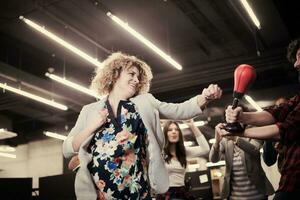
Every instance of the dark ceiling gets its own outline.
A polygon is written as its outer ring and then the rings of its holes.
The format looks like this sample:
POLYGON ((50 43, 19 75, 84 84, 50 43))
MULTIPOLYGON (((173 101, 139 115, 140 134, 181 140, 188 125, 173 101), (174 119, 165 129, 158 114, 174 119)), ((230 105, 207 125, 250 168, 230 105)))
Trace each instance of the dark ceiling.
POLYGON ((288 43, 299 36, 299 24, 292 22, 300 20, 299 9, 294 0, 248 0, 261 23, 261 30, 256 29, 242 7, 239 0, 103 0, 99 1, 91 0, 12 0, 0 2, 0 82, 9 84, 67 105, 70 110, 62 111, 6 91, 0 92, 0 125, 18 133, 16 138, 6 140, 1 142, 13 145, 25 143, 29 141, 44 138, 42 131, 47 130, 63 132, 72 127, 82 106, 94 101, 93 98, 68 88, 47 78, 45 74, 49 68, 53 68, 55 74, 59 75, 88 87, 95 67, 55 43, 31 28, 19 19, 21 15, 45 27, 101 61, 114 51, 120 51, 139 56, 146 61, 152 68, 154 75, 151 91, 159 100, 179 102, 199 93, 210 83, 218 83, 224 91, 224 97, 221 101, 213 103, 210 107, 206 115, 211 117, 210 128, 221 118, 223 107, 231 102, 231 96, 233 84, 233 71, 238 64, 247 63, 252 65, 256 68, 258 76, 255 83, 249 92, 257 100, 270 102, 279 96, 290 96, 300 89, 297 85, 297 75, 285 57, 285 50, 288 43), (112 21, 106 14, 108 10, 127 22, 146 37, 177 60, 183 67, 183 71, 178 71, 136 40, 112 21))

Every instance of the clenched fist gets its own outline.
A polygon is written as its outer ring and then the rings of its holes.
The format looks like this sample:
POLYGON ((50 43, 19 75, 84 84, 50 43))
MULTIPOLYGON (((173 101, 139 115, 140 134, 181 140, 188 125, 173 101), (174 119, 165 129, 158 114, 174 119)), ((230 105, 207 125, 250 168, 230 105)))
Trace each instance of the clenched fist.
POLYGON ((240 107, 238 107, 234 109, 232 109, 232 106, 228 106, 225 112, 226 122, 229 123, 239 122, 242 117, 243 113, 242 108, 240 107))
POLYGON ((205 98, 207 100, 211 100, 220 99, 220 98, 222 95, 222 91, 220 87, 216 84, 210 84, 208 87, 208 88, 203 89, 202 94, 205 98))

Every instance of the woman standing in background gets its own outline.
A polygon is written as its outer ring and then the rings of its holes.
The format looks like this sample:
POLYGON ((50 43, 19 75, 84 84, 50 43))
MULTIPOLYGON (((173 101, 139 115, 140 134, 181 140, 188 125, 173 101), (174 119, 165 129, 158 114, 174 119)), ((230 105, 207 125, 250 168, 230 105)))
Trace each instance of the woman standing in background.
POLYGON ((194 197, 189 194, 185 186, 185 179, 184 181, 187 165, 187 157, 195 157, 204 156, 209 153, 209 146, 206 139, 200 131, 194 124, 194 120, 188 120, 187 124, 193 133, 195 137, 197 142, 196 146, 189 147, 185 147, 182 132, 177 122, 173 121, 168 121, 164 123, 163 131, 165 138, 164 154, 165 164, 168 171, 170 187, 166 193, 162 195, 158 195, 157 198, 158 200, 173 199, 194 199, 194 197))

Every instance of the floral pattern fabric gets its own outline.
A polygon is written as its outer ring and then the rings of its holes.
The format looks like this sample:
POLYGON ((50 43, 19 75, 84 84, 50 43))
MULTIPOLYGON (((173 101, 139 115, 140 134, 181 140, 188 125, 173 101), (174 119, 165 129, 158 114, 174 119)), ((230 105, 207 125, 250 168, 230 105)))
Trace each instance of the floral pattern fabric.
POLYGON ((94 180, 99 199, 151 199, 150 192, 150 187, 148 182, 147 173, 146 148, 147 148, 147 131, 135 106, 131 101, 120 101, 118 106, 116 119, 108 102, 107 100, 105 107, 108 111, 108 119, 106 124, 101 127, 99 131, 96 132, 89 146, 88 151, 93 157, 92 161, 88 166, 90 172, 94 180))

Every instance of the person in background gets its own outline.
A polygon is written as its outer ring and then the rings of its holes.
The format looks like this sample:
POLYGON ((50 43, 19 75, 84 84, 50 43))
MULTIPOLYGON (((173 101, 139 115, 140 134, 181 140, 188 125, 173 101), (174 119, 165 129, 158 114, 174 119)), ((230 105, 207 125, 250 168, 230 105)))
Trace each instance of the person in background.
POLYGON ((99 101, 90 104, 83 107, 75 124, 63 144, 63 153, 66 158, 71 157, 77 154, 80 162, 80 166, 76 174, 75 189, 77 200, 118 199, 151 199, 150 187, 158 193, 165 193, 169 187, 168 173, 161 155, 164 138, 160 125, 160 117, 174 119, 186 120, 201 114, 206 105, 212 100, 221 98, 222 90, 216 85, 212 84, 198 95, 180 104, 172 104, 159 101, 152 95, 148 93, 152 76, 151 68, 143 61, 134 56, 129 55, 119 52, 110 55, 98 68, 92 82, 92 88, 100 95, 108 95, 99 101))
MULTIPOLYGON (((230 105, 226 110, 226 121, 230 123, 238 121, 242 123, 254 125, 259 127, 246 129, 243 133, 239 133, 240 136, 265 140, 270 139, 276 140, 286 147, 284 154, 285 161, 282 165, 281 172, 281 176, 278 189, 273 200, 285 200, 294 199, 300 196, 300 95, 298 94, 279 106, 274 106, 266 109, 260 112, 243 112, 240 106, 233 110, 230 105)), ((287 56, 288 60, 293 63, 294 67, 298 72, 298 79, 300 82, 300 37, 290 43, 288 47, 287 56)), ((224 136, 231 134, 222 129, 222 126, 217 126, 215 130, 224 136)))
MULTIPOLYGON (((215 143, 212 145, 209 156, 209 160, 212 162, 217 162, 224 159, 226 164, 226 171, 224 179, 224 182, 221 194, 221 199, 236 200, 263 200, 268 199, 268 196, 274 193, 273 187, 267 178, 263 169, 262 169, 260 157, 260 150, 264 141, 259 140, 237 137, 239 136, 224 137, 223 138, 219 131, 215 131, 215 143)), ((219 124, 218 127, 223 124, 219 124)))
POLYGON ((168 190, 165 194, 161 195, 157 195, 156 200, 183 199, 194 199, 194 197, 190 194, 185 186, 185 179, 184 181, 187 165, 187 157, 195 157, 204 156, 208 154, 209 150, 209 145, 203 134, 200 131, 194 124, 194 121, 192 120, 186 121, 186 123, 193 133, 195 137, 197 142, 197 146, 185 147, 184 144, 183 135, 178 123, 174 121, 168 121, 164 122, 163 130, 165 138, 165 145, 163 151, 165 163, 168 172, 169 178, 170 186, 168 190))

